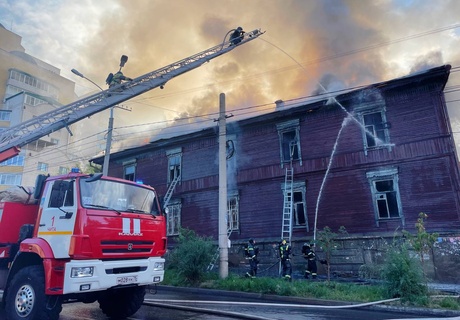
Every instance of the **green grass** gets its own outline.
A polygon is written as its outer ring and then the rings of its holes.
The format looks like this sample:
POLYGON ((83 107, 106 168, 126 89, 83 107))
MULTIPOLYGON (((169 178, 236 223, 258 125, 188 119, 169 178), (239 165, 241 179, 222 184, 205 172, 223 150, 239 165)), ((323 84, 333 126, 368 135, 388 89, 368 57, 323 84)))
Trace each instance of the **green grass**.
POLYGON ((311 298, 331 300, 352 301, 359 301, 366 302, 386 299, 384 287, 378 286, 367 286, 347 283, 298 281, 288 282, 282 279, 274 278, 264 278, 248 279, 231 276, 225 279, 218 279, 206 282, 204 286, 208 288, 235 291, 252 292, 264 294, 269 294, 285 296, 294 296, 306 298, 311 298))
MULTIPOLYGON (((243 278, 239 276, 230 275, 225 279, 219 279, 218 275, 214 273, 206 273, 206 279, 197 286, 202 288, 235 291, 277 295, 282 296, 294 296, 304 298, 341 301, 352 302, 370 302, 390 299, 386 288, 382 285, 366 285, 354 283, 348 283, 336 282, 295 280, 291 283, 279 278, 273 278, 263 277, 252 279, 243 278)), ((423 296, 411 303, 404 302, 405 307, 409 305, 419 307, 424 307, 440 309, 460 310, 460 304, 459 300, 453 297, 430 298, 423 296)), ((175 286, 190 286, 190 284, 182 281, 173 271, 166 270, 163 284, 175 286)), ((402 304, 400 301, 392 304, 402 304)))

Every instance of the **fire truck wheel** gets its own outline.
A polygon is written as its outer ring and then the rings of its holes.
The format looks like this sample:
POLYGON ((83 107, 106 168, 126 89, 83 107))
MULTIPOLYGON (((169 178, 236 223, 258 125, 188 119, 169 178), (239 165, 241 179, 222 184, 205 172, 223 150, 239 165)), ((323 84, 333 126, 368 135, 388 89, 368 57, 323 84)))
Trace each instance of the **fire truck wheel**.
POLYGON ((101 294, 100 298, 98 299, 100 308, 105 315, 112 319, 124 319, 132 315, 138 311, 142 305, 144 300, 145 292, 145 286, 141 286, 139 287, 133 287, 111 290, 109 290, 101 294))
POLYGON ((59 296, 49 296, 45 295, 45 289, 44 285, 45 281, 44 272, 42 266, 29 266, 19 271, 14 275, 9 287, 6 297, 6 303, 5 308, 7 319, 14 320, 57 320, 62 309, 62 304, 59 296))

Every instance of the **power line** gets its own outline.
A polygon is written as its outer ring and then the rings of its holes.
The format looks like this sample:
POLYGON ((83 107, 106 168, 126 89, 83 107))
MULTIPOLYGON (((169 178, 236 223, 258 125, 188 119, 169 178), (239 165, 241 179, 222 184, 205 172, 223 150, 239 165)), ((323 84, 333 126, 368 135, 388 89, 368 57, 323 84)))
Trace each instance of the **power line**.
MULTIPOLYGON (((460 24, 455 24, 449 26, 443 27, 404 37, 379 43, 356 49, 303 62, 304 66, 318 63, 374 49, 433 34, 458 28, 460 24)), ((177 128, 188 125, 188 123, 181 124, 177 120, 183 121, 188 120, 197 119, 214 116, 218 114, 218 112, 201 115, 189 116, 181 119, 160 121, 156 122, 119 127, 114 128, 114 130, 158 124, 166 124, 170 122, 174 122, 169 128, 177 128)), ((238 112, 239 116, 260 112, 273 108, 273 102, 255 106, 250 106, 232 110, 231 112, 238 112)), ((133 99, 132 102, 142 104, 149 106, 150 105, 140 101, 162 98, 173 95, 196 91, 198 89, 214 86, 218 84, 224 84, 235 80, 226 81, 210 84, 206 86, 179 91, 152 98, 133 99)), ((285 67, 267 71, 240 78, 238 78, 239 81, 255 77, 259 77, 268 74, 273 74, 287 71, 298 67, 297 64, 285 67)), ((103 133, 102 131, 90 136, 72 142, 66 145, 65 148, 69 146, 103 133)), ((445 87, 445 93, 456 92, 460 90, 460 86, 445 87)), ((311 95, 285 101, 286 102, 300 100, 315 96, 311 95)), ((179 113, 178 111, 173 110, 157 106, 153 107, 169 111, 179 113)), ((344 89, 338 91, 347 91, 364 87, 366 86, 360 86, 352 88, 344 89)), ((452 67, 451 73, 460 71, 460 67, 452 67)), ((94 147, 88 146, 83 150, 89 150, 94 147)), ((445 101, 448 102, 455 102, 459 100, 445 101)), ((100 143, 96 141, 91 143, 95 144, 100 143)), ((334 92, 329 92, 326 94, 334 94, 334 92)), ((178 130, 176 135, 181 135, 178 130)), ((202 121, 196 121, 193 123, 198 123, 202 121)), ((148 130, 138 132, 148 132, 148 130)), ((204 122, 211 120, 202 120, 204 122)), ((51 150, 45 152, 52 152, 51 150)))

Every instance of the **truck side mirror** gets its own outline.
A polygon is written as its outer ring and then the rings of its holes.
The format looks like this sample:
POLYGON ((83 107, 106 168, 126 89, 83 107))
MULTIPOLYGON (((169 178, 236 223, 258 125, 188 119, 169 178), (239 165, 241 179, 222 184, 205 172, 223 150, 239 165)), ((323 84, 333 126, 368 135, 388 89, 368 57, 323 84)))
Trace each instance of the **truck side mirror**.
POLYGON ((41 174, 37 176, 35 184, 35 189, 33 195, 34 199, 39 199, 41 195, 46 179, 50 176, 41 174))
POLYGON ((101 178, 103 174, 102 173, 98 173, 91 176, 91 177, 85 180, 85 182, 89 183, 90 182, 96 181, 100 179, 101 179, 101 178))

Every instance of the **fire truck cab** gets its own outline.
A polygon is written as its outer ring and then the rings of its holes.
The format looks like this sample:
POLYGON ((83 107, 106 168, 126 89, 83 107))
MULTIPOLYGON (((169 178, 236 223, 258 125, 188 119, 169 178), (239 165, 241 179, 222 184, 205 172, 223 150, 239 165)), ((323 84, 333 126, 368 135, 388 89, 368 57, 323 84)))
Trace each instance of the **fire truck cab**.
POLYGON ((161 282, 164 275, 164 255, 166 251, 166 221, 161 209, 156 192, 152 187, 99 174, 89 175, 73 172, 66 175, 52 177, 39 175, 33 193, 28 195, 26 202, 0 202, 0 297, 5 307, 8 319, 58 319, 63 303, 75 301, 88 302, 98 301, 102 310, 107 316, 121 318, 134 314, 142 305, 146 286, 161 282))

